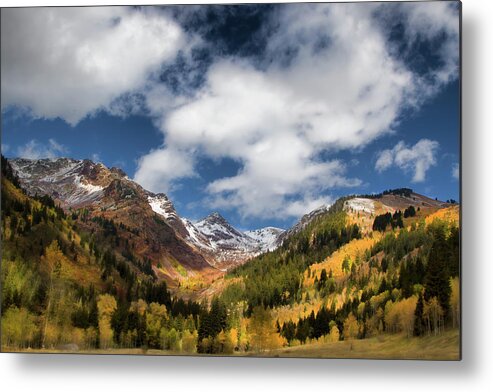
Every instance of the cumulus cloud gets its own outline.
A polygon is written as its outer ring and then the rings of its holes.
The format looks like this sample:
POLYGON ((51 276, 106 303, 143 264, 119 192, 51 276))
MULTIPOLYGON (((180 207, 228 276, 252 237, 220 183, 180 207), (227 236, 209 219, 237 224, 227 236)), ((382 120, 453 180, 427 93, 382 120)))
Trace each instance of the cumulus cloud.
POLYGON ((138 164, 139 169, 136 174, 134 179, 140 184, 147 188, 157 192, 164 191, 169 191, 172 185, 170 179, 174 178, 195 177, 194 167, 193 152, 189 151, 184 151, 171 148, 162 148, 154 150, 139 159, 138 164))
MULTIPOLYGON (((207 72, 205 85, 194 97, 173 110, 167 111, 160 125, 166 137, 166 147, 151 153, 154 166, 141 164, 134 178, 148 188, 165 191, 167 185, 182 174, 189 175, 194 171, 163 170, 165 162, 155 158, 162 156, 167 160, 167 150, 193 149, 196 153, 215 158, 231 158, 241 163, 243 167, 236 176, 213 181, 207 188, 216 206, 237 208, 246 216, 256 216, 279 212, 283 208, 289 212, 288 198, 299 193, 307 201, 308 195, 335 187, 359 185, 361 180, 344 178, 345 165, 338 161, 319 162, 318 155, 325 149, 362 147, 381 134, 389 131, 403 97, 405 87, 410 85, 412 77, 399 63, 392 60, 386 52, 384 39, 370 21, 351 11, 359 9, 332 5, 324 8, 323 18, 319 16, 320 7, 306 6, 302 25, 289 23, 299 8, 286 6, 286 13, 280 16, 280 29, 273 38, 269 50, 273 57, 285 42, 290 42, 301 50, 289 66, 275 62, 266 69, 259 69, 252 63, 235 59, 219 59, 207 72), (307 26, 314 28, 312 35, 330 34, 337 38, 330 49, 319 52, 305 50, 304 40, 290 40, 290 36, 297 37, 307 26)), ((188 157, 183 156, 184 166, 190 169, 188 157)), ((149 163, 145 156, 140 162, 149 163)), ((170 102, 165 96, 162 102, 170 102)))
POLYGON ((428 70, 426 77, 419 80, 421 84, 421 88, 429 94, 434 94, 443 85, 457 78, 459 63, 459 29, 458 6, 457 2, 436 2, 432 4, 423 2, 419 3, 404 3, 400 5, 401 9, 406 15, 404 26, 408 41, 408 47, 419 41, 425 41, 432 42, 438 38, 442 38, 442 45, 435 48, 436 52, 435 54, 440 60, 439 65, 428 70))
MULTIPOLYGON (((30 108, 33 117, 55 118, 59 117, 73 125, 96 110, 107 107, 124 93, 131 93, 142 88, 151 74, 164 62, 173 60, 180 49, 186 47, 187 39, 180 26, 169 17, 152 7, 137 9, 129 7, 78 7, 56 8, 45 7, 41 8, 15 8, 1 10, 1 30, 2 106, 14 105, 30 108)), ((111 108, 118 112, 118 105, 111 108)))
MULTIPOLYGON (((384 134, 390 133, 404 108, 417 105, 420 86, 426 83, 390 52, 388 38, 372 15, 378 6, 371 4, 303 4, 283 7, 272 22, 277 30, 270 38, 264 58, 258 61, 223 58, 217 59, 207 72, 204 86, 190 99, 185 99, 174 108, 165 107, 158 123, 167 141, 162 148, 151 152, 152 162, 143 156, 135 178, 148 188, 163 191, 177 179, 193 174, 193 158, 184 154, 177 156, 186 170, 165 170, 169 151, 193 150, 193 155, 233 159, 242 165, 236 176, 214 180, 207 188, 212 206, 236 208, 244 216, 266 216, 280 213, 295 215, 301 213, 300 204, 306 205, 305 213, 312 205, 311 200, 322 201, 313 196, 336 187, 360 185, 359 179, 345 177, 345 164, 336 160, 320 161, 322 151, 334 152, 343 149, 360 149, 384 134)), ((398 155, 379 159, 379 169, 394 162, 404 168, 415 167, 415 181, 421 180, 432 161, 421 156, 407 156, 404 150, 398 155)), ((407 25, 421 31, 437 20, 429 21, 420 27, 412 14, 407 25)), ((152 102, 159 102, 159 94, 155 94, 152 102)), ((164 93, 162 102, 170 102, 164 93)))
MULTIPOLYGON (((241 168, 235 176, 212 180, 205 189, 210 206, 236 209, 245 217, 284 215, 297 216, 331 200, 326 194, 334 188, 358 186, 362 180, 347 176, 345 163, 330 155, 341 150, 360 150, 380 137, 392 132, 403 110, 410 107, 417 107, 457 75, 458 53, 458 17, 451 6, 431 2, 398 6, 409 45, 420 40, 443 42, 436 49, 438 67, 418 73, 406 64, 391 45, 388 32, 377 15, 383 8, 377 4, 294 4, 277 7, 262 34, 268 34, 268 43, 260 57, 225 56, 219 51, 214 53, 213 64, 206 70, 187 57, 183 67, 174 61, 198 41, 167 14, 153 7, 139 9, 122 7, 15 9, 2 12, 2 104, 28 106, 34 116, 51 118, 60 117, 72 124, 102 108, 119 117, 146 109, 163 135, 163 143, 139 159, 135 180, 150 190, 167 192, 183 178, 196 176, 202 158, 233 159, 241 168), (155 76, 168 62, 174 73, 177 67, 187 70, 178 75, 179 89, 168 83, 155 84, 155 76)), ((392 150, 379 157, 376 170, 384 170, 394 164, 406 170, 414 170, 414 180, 419 182, 435 159, 421 157, 424 152, 403 146, 399 156, 392 150)))
POLYGON ((453 165, 452 170, 452 174, 453 178, 458 179, 459 179, 460 173, 459 164, 457 163, 453 165))
POLYGON ((33 139, 23 146, 17 147, 17 156, 22 158, 31 159, 54 158, 68 152, 67 148, 53 139, 49 139, 47 144, 44 144, 33 139))
POLYGON ((389 168, 394 165, 407 172, 413 172, 412 182, 423 182, 426 177, 426 173, 430 167, 436 165, 436 153, 439 147, 439 143, 428 139, 420 139, 414 146, 408 147, 402 140, 392 149, 384 150, 379 153, 375 166, 377 171, 381 172, 389 168))

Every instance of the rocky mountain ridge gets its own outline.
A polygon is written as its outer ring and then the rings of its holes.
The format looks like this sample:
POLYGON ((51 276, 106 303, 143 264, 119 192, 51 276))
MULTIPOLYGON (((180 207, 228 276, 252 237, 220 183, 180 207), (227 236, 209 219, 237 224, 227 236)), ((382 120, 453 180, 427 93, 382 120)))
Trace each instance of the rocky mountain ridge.
POLYGON ((89 210, 94 215, 112 216, 118 221, 128 221, 132 217, 139 219, 133 212, 130 217, 129 212, 137 208, 151 214, 149 210, 158 215, 193 252, 199 254, 211 267, 223 270, 241 263, 267 250, 273 250, 277 245, 277 236, 283 233, 283 229, 269 228, 256 230, 249 235, 238 230, 229 224, 219 213, 215 212, 195 223, 186 218, 179 216, 172 202, 166 194, 160 193, 156 194, 146 190, 132 180, 119 168, 108 168, 100 163, 95 163, 89 160, 79 160, 68 158, 34 160, 26 159, 13 159, 9 160, 15 173, 28 193, 32 195, 47 194, 59 203, 63 208, 73 210, 84 208, 89 210))

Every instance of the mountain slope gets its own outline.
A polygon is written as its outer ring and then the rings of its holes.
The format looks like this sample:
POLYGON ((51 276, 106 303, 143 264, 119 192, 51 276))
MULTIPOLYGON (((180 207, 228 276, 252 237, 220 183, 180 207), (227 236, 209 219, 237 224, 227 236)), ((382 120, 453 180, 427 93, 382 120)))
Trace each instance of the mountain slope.
POLYGON ((279 237, 286 231, 280 228, 272 227, 265 227, 265 228, 243 232, 249 237, 252 238, 258 242, 262 253, 275 250, 279 245, 279 237))
POLYGON ((442 201, 432 199, 414 192, 411 189, 405 188, 390 190, 377 195, 355 196, 344 198, 342 209, 347 212, 351 220, 359 225, 362 230, 367 233, 371 232, 374 219, 377 215, 388 213, 392 214, 398 211, 404 212, 408 208, 413 207, 418 212, 417 216, 426 216, 440 209, 447 208, 453 205, 442 201))
POLYGON ((289 229, 280 234, 277 238, 275 243, 275 247, 279 247, 283 242, 283 241, 292 236, 295 235, 301 231, 313 221, 318 217, 328 212, 330 208, 330 205, 323 205, 319 207, 302 216, 295 225, 294 225, 289 229))
POLYGON ((128 233, 125 237, 128 242, 128 246, 139 258, 150 260, 158 277, 166 280, 171 287, 176 287, 181 280, 189 276, 198 276, 208 282, 221 272, 211 266, 205 257, 180 236, 186 231, 169 201, 164 195, 155 195, 145 190, 126 176, 124 172, 116 168, 108 169, 104 165, 94 163, 88 160, 77 160, 65 158, 36 160, 14 159, 10 161, 14 172, 19 178, 21 184, 30 195, 45 194, 51 197, 66 210, 81 211, 86 225, 90 225, 92 219, 98 218, 112 221, 126 228, 128 233), (166 213, 166 219, 161 218, 154 210, 166 213))
POLYGON ((217 265, 224 269, 228 268, 235 265, 241 264, 250 258, 258 255, 261 251, 260 243, 254 239, 236 229, 227 222, 219 213, 215 212, 195 223, 196 228, 207 240, 211 247, 205 250, 212 254, 217 265))
POLYGON ((1 202, 2 265, 1 272, 1 352, 16 352, 20 350, 69 351, 104 349, 116 347, 161 347, 146 329, 146 319, 154 312, 162 316, 164 310, 168 322, 172 325, 184 324, 182 320, 188 320, 187 328, 197 334, 197 319, 201 309, 200 304, 172 298, 165 282, 158 282, 148 261, 141 260, 133 250, 125 247, 132 230, 100 217, 91 218, 81 210, 67 214, 48 196, 31 197, 22 189, 9 164, 2 155, 1 202))
POLYGON ((171 287, 175 287, 190 279, 208 282, 223 270, 242 263, 265 251, 274 249, 278 243, 275 238, 282 233, 282 229, 268 228, 246 235, 233 227, 216 212, 196 223, 179 216, 171 200, 163 193, 156 194, 148 191, 127 177, 121 169, 115 168, 109 169, 100 163, 95 163, 89 160, 78 160, 66 158, 36 160, 22 159, 14 159, 10 160, 14 172, 18 177, 22 185, 30 195, 47 195, 51 197, 65 209, 73 212, 83 208, 91 219, 97 217, 112 220, 127 227, 136 234, 128 237, 140 257, 152 260, 157 276, 167 280, 171 287))
POLYGON ((250 258, 266 251, 275 249, 277 245, 277 238, 284 230, 276 228, 265 228, 243 233, 232 226, 226 219, 216 212, 194 223, 189 220, 178 215, 171 200, 165 194, 153 194, 148 191, 148 200, 153 211, 163 217, 170 226, 190 245, 195 248, 207 259, 210 264, 222 269, 226 269, 244 262, 250 258))
MULTIPOLYGON (((427 336, 456 335, 460 321, 460 254, 459 207, 415 195, 386 194, 379 197, 348 197, 340 199, 324 213, 319 213, 301 229, 287 237, 281 248, 260 255, 230 272, 229 276, 204 285, 202 293, 205 298, 216 297, 204 308, 199 303, 172 298, 164 282, 156 282, 155 276, 162 268, 141 257, 142 247, 157 246, 143 228, 130 227, 123 223, 128 214, 149 224, 147 213, 159 230, 165 226, 181 239, 162 214, 172 223, 172 206, 165 196, 150 194, 114 179, 106 187, 96 206, 89 203, 85 207, 65 212, 50 197, 31 197, 21 190, 2 160, 2 350, 66 350, 141 347, 177 351, 223 354, 280 348, 289 345, 315 356, 326 355, 325 350, 346 347, 342 355, 353 346, 370 347, 376 341, 397 336, 405 345, 428 342, 427 336), (403 217, 402 226, 389 226, 366 233, 355 223, 363 216, 376 218, 380 212, 408 209, 410 201, 420 204, 418 212, 403 217), (119 222, 109 218, 107 213, 122 215, 119 222), (268 346, 260 344, 258 336, 267 336, 268 346), (112 202, 115 209, 106 209, 112 202)), ((255 231, 247 238, 218 214, 213 214, 198 224, 204 234, 194 224, 186 229, 216 245, 272 243, 278 233, 274 228, 255 231)), ((459 345, 455 339, 444 352, 452 352, 451 358, 457 358, 459 345)), ((181 263, 176 266, 177 273, 192 274, 181 263)), ((442 354, 429 357, 443 359, 442 354)), ((185 227, 189 222, 180 218, 185 227)))

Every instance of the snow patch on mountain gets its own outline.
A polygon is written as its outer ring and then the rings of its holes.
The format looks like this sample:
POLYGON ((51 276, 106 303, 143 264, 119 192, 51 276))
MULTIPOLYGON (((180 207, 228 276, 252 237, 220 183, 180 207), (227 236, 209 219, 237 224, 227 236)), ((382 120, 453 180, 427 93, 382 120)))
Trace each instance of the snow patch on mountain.
POLYGON ((201 233, 205 235, 216 248, 232 249, 249 252, 253 252, 258 251, 259 245, 257 241, 234 228, 218 213, 214 213, 196 223, 195 226, 201 233))
POLYGON ((349 210, 355 212, 361 212, 365 213, 369 215, 373 214, 375 211, 375 203, 372 199, 360 198, 356 197, 345 201, 344 206, 344 210, 348 211, 349 210))
POLYGON ((207 237, 200 231, 199 231, 191 221, 185 218, 181 218, 181 222, 182 221, 188 233, 187 240, 197 246, 204 249, 213 251, 217 248, 215 244, 211 243, 207 237))
POLYGON ((264 228, 250 231, 246 231, 243 233, 255 240, 260 246, 261 252, 271 251, 275 250, 278 246, 278 238, 285 230, 273 227, 266 227, 264 228))
POLYGON ((158 195, 148 196, 148 200, 149 204, 153 211, 162 216, 166 219, 176 218, 176 213, 174 208, 171 202, 166 195, 160 194, 158 195))
POLYGON ((240 264, 261 253, 275 249, 277 245, 277 238, 284 230, 270 227, 244 233, 231 225, 217 212, 197 222, 193 222, 179 216, 171 200, 164 194, 155 194, 140 188, 121 169, 115 168, 108 169, 103 164, 85 160, 77 160, 68 158, 34 160, 26 159, 10 159, 14 171, 29 194, 48 194, 65 207, 79 208, 83 206, 91 206, 111 211, 117 208, 119 202, 127 203, 128 194, 132 195, 141 194, 143 202, 147 204, 152 211, 164 219, 185 242, 200 253, 213 265, 221 269, 240 264))
POLYGON ((99 185, 95 185, 88 183, 89 182, 85 183, 83 181, 83 177, 79 175, 76 175, 73 181, 75 185, 83 190, 83 193, 91 194, 96 193, 100 193, 106 188, 104 187, 99 185))
POLYGON ((94 193, 103 191, 105 188, 101 186, 89 184, 80 183, 79 186, 85 190, 89 193, 94 193))
POLYGON ((99 166, 89 161, 78 160, 67 158, 52 158, 48 159, 33 160, 29 159, 11 159, 10 163, 15 173, 19 178, 24 188, 31 194, 47 194, 61 201, 69 206, 79 206, 83 204, 97 202, 103 195, 105 187, 99 184, 94 184, 92 179, 83 174, 85 171, 95 169, 99 166))
POLYGON ((14 171, 20 180, 40 180, 51 183, 60 181, 71 175, 82 165, 83 161, 66 158, 54 158, 37 160, 31 159, 13 159, 9 161, 14 171))

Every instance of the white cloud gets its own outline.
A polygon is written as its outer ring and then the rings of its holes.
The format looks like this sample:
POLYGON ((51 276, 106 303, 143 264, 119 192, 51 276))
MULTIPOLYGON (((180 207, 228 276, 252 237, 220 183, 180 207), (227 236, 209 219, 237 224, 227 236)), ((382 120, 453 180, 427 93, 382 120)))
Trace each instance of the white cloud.
POLYGON ((436 153, 439 147, 439 143, 428 139, 421 139, 414 146, 408 147, 402 140, 392 149, 384 150, 380 152, 375 165, 376 170, 381 172, 395 165, 404 171, 413 173, 413 182, 423 182, 426 177, 426 173, 430 167, 436 165, 436 153))
POLYGON ((452 170, 452 174, 453 178, 458 179, 460 175, 459 164, 457 163, 453 165, 452 170))
POLYGON ((10 145, 8 144, 3 144, 2 142, 1 146, 1 150, 2 154, 3 154, 7 153, 10 149, 10 145))
MULTIPOLYGON (((344 178, 345 164, 335 160, 319 161, 321 151, 337 151, 341 149, 360 149, 381 136, 391 132, 403 108, 416 105, 421 100, 419 87, 426 84, 391 53, 386 36, 371 15, 376 8, 374 4, 303 4, 283 7, 276 21, 277 31, 270 39, 265 60, 259 64, 231 59, 220 59, 208 70, 205 86, 191 99, 183 99, 175 108, 166 107, 153 113, 160 117, 159 125, 165 137, 165 146, 151 153, 153 164, 143 157, 135 178, 148 188, 163 191, 175 180, 193 174, 193 159, 185 154, 180 155, 185 170, 164 169, 168 151, 193 150, 196 157, 202 155, 214 158, 230 158, 240 163, 241 168, 236 176, 214 180, 207 188, 214 206, 238 209, 243 216, 258 216, 299 213, 292 205, 309 204, 310 196, 336 187, 359 185, 361 180, 344 178)), ((421 157, 407 157, 404 151, 395 158, 404 169, 414 164, 416 181, 420 181, 432 162, 421 157)), ((388 165, 382 158, 378 164, 382 169, 388 165)), ((162 100, 166 105, 169 101, 165 90, 162 100)), ((155 94, 152 102, 160 102, 159 94, 155 94)))
POLYGON ((139 169, 135 175, 134 180, 145 187, 156 192, 167 191, 171 188, 171 183, 170 179, 175 178, 191 177, 195 176, 194 169, 193 153, 169 148, 160 148, 152 151, 139 159, 138 165, 139 169))
POLYGON ((124 93, 130 93, 143 87, 151 73, 159 68, 163 62, 173 60, 180 49, 186 46, 187 40, 180 26, 154 7, 137 9, 129 7, 78 7, 56 8, 45 7, 41 8, 21 8, 3 9, 1 16, 1 34, 2 106, 15 105, 30 108, 34 117, 54 118, 59 117, 74 125, 83 118, 99 109, 107 107, 124 93))
POLYGON ((423 40, 431 42, 437 38, 443 39, 443 45, 435 49, 435 55, 440 57, 440 66, 430 71, 426 78, 419 80, 422 90, 427 91, 429 95, 436 93, 439 88, 450 81, 457 78, 459 63, 459 20, 457 6, 457 2, 448 1, 427 3, 426 2, 408 3, 404 3, 399 6, 407 17, 404 24, 409 46, 418 40, 423 40))
POLYGON ((380 152, 377 160, 376 163, 375 167, 377 171, 381 172, 387 169, 392 166, 394 159, 394 154, 393 150, 385 150, 380 152))
POLYGON ((243 216, 281 217, 299 216, 329 202, 329 197, 317 197, 313 195, 334 187, 355 186, 362 183, 357 179, 348 179, 344 177, 345 167, 340 161, 314 162, 300 160, 291 154, 297 151, 287 147, 289 140, 286 144, 280 143, 276 151, 270 150, 245 162, 244 168, 237 176, 224 178, 211 182, 207 189, 212 196, 211 206, 216 208, 235 209, 243 216), (287 157, 282 157, 282 153, 286 153, 287 157))
MULTIPOLYGON (((173 61, 180 50, 196 44, 196 38, 183 31, 179 25, 156 8, 62 8, 16 9, 2 12, 2 101, 6 104, 29 106, 34 116, 63 118, 72 124, 102 108, 118 116, 144 108, 150 112, 163 135, 163 144, 139 159, 135 179, 148 189, 167 192, 182 178, 196 176, 196 167, 203 156, 215 159, 231 158, 242 167, 235 176, 213 180, 206 188, 211 205, 237 209, 244 216, 298 215, 330 199, 321 195, 336 187, 349 187, 362 183, 359 179, 346 177, 346 164, 329 156, 342 149, 361 149, 381 136, 392 132, 404 108, 417 107, 449 81, 457 76, 458 40, 457 16, 450 7, 431 2, 401 7, 408 40, 447 38, 437 52, 441 59, 440 66, 424 75, 417 75, 397 57, 380 22, 372 16, 374 11, 383 9, 376 4, 293 4, 279 8, 266 30, 274 31, 262 59, 217 58, 205 75, 205 84, 195 92, 192 84, 183 87, 181 96, 164 85, 150 84, 149 80, 162 64, 173 61)), ((377 169, 382 171, 393 163, 414 172, 415 181, 421 181, 432 162, 402 153, 380 158, 377 169)))
POLYGON ((334 199, 330 197, 317 197, 306 195, 301 199, 289 202, 288 203, 284 210, 287 216, 291 216, 298 217, 310 212, 324 205, 329 205, 333 203, 334 199))
POLYGON ((59 156, 68 152, 68 149, 53 139, 49 139, 48 144, 44 144, 37 141, 33 139, 23 146, 17 148, 17 156, 22 158, 31 159, 53 158, 59 156))

